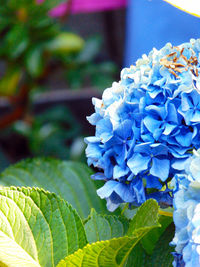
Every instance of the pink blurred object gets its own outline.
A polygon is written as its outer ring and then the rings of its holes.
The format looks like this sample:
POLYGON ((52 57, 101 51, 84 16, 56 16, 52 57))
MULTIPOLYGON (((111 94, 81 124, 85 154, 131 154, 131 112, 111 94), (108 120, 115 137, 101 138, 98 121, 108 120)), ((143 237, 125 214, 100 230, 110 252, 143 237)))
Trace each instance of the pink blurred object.
POLYGON ((68 4, 66 3, 62 3, 60 4, 51 10, 49 11, 49 15, 52 17, 60 17, 66 14, 66 13, 68 9, 68 4))
POLYGON ((102 11, 107 10, 120 8, 126 6, 127 0, 72 0, 71 9, 71 13, 76 13, 89 12, 102 11))
MULTIPOLYGON (((102 11, 120 8, 126 6, 127 0, 72 0, 72 2, 70 5, 70 13, 74 14, 77 13, 86 13, 91 12, 102 11)), ((56 7, 52 9, 49 13, 50 16, 55 17, 59 17, 65 15, 68 9, 68 4, 67 2, 63 2, 56 7)), ((36 0, 38 4, 40 4, 45 1, 45 0, 36 0)))

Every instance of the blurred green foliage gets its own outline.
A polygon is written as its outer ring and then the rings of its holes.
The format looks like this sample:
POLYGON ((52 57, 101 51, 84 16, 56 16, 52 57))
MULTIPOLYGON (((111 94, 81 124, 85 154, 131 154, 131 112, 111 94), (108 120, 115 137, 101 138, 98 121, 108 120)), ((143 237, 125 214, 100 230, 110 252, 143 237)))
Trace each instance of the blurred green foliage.
POLYGON ((22 158, 15 155, 22 154, 23 156, 51 156, 63 159, 69 159, 85 161, 84 151, 85 147, 80 124, 66 106, 56 106, 36 114, 32 112, 32 95, 38 92, 37 88, 49 89, 47 85, 48 79, 52 80, 51 74, 61 70, 62 76, 56 77, 56 81, 63 78, 66 83, 66 87, 73 89, 87 87, 93 87, 102 89, 111 86, 117 68, 115 64, 111 62, 103 62, 99 58, 103 43, 101 37, 97 36, 92 37, 85 41, 78 34, 63 30, 65 26, 60 19, 50 17, 51 10, 62 2, 62 0, 0 0, 0 97, 6 97, 9 102, 8 109, 10 109, 8 116, 3 114, 0 119, 0 169, 8 165, 10 161, 14 161, 22 158), (26 146, 25 148, 18 139, 22 138, 22 144, 28 144, 28 155, 26 146))
POLYGON ((80 52, 75 55, 72 55, 72 59, 67 58, 65 62, 66 62, 66 67, 67 69, 66 74, 66 78, 71 88, 74 89, 86 86, 89 84, 94 87, 100 89, 105 89, 106 87, 110 87, 112 83, 117 72, 117 67, 115 63, 107 61, 105 62, 98 62, 97 58, 102 47, 102 38, 99 36, 94 36, 86 40, 84 48, 80 52))
POLYGON ((84 42, 82 38, 73 33, 62 31, 60 23, 48 15, 49 11, 63 1, 59 0, 49 0, 39 4, 34 0, 0 0, 0 32, 1 36, 0 43, 0 59, 4 61, 6 66, 5 73, 0 82, 0 95, 12 95, 16 93, 20 81, 22 80, 30 85, 45 72, 45 69, 51 58, 58 54, 67 55, 79 52, 84 47, 84 42))
POLYGON ((62 159, 82 159, 82 155, 85 147, 81 142, 83 143, 83 138, 80 139, 79 148, 79 152, 77 153, 78 150, 74 151, 71 150, 71 146, 75 141, 77 142, 78 138, 81 134, 81 129, 80 125, 76 119, 67 107, 62 105, 58 105, 48 109, 41 113, 33 117, 18 121, 13 125, 12 130, 17 133, 27 138, 28 142, 28 146, 33 157, 34 156, 50 156, 62 159))

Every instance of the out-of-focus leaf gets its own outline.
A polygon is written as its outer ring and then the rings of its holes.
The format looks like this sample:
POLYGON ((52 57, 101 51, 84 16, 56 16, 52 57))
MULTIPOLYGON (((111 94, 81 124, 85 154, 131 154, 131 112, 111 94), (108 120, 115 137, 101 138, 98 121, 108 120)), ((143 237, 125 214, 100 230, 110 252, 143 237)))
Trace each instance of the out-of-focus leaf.
POLYGON ((27 27, 23 24, 15 24, 17 25, 13 26, 6 36, 5 43, 4 42, 5 48, 3 49, 6 49, 8 53, 11 58, 16 58, 18 57, 24 52, 28 45, 29 41, 27 27))
POLYGON ((38 77, 42 73, 44 65, 43 54, 43 49, 40 47, 34 47, 27 52, 25 60, 26 67, 29 73, 34 77, 38 77))
POLYGON ((22 74, 20 69, 16 67, 12 68, 8 68, 8 69, 5 75, 1 78, 0 79, 0 96, 11 96, 15 94, 18 87, 18 84, 21 78, 21 76, 22 74))
MULTIPOLYGON (((78 137, 74 139, 70 148, 70 159, 74 160, 78 160, 82 158, 83 158, 83 154, 85 157, 85 151, 86 145, 84 141, 84 138, 82 137, 78 137)), ((82 160, 81 161, 82 163, 82 160)))
POLYGON ((45 8, 50 9, 51 9, 57 6, 61 3, 63 2, 67 2, 67 0, 62 1, 64 0, 42 0, 44 1, 38 0, 38 4, 40 2, 42 2, 41 6, 42 4, 45 8))
POLYGON ((93 60, 100 50, 100 49, 102 42, 101 38, 98 36, 88 39, 85 43, 85 44, 84 48, 77 57, 76 59, 77 63, 86 63, 93 60))
POLYGON ((82 38, 74 33, 63 32, 56 36, 56 38, 49 42, 48 43, 46 46, 46 50, 53 53, 60 54, 68 54, 80 51, 83 47, 84 46, 84 42, 82 38))
POLYGON ((195 0, 163 0, 182 10, 195 16, 200 17, 200 6, 199 1, 195 0))
POLYGON ((68 159, 70 154, 69 147, 72 140, 80 135, 80 126, 76 119, 67 107, 62 105, 60 105, 48 109, 40 114, 36 115, 34 119, 31 124, 25 121, 21 121, 14 124, 13 128, 16 132, 25 136, 28 140, 29 149, 34 156, 51 156, 56 157, 62 159, 68 159))
POLYGON ((69 84, 70 88, 74 89, 78 89, 82 87, 83 85, 84 87, 84 72, 83 68, 79 67, 75 68, 72 68, 67 70, 66 73, 66 78, 69 84))
POLYGON ((0 185, 7 186, 11 185, 20 186, 40 187, 55 193, 59 195, 64 199, 68 201, 78 212, 82 218, 86 218, 89 214, 92 207, 100 213, 108 213, 106 209, 105 202, 103 201, 97 196, 96 191, 97 187, 95 182, 90 178, 92 171, 86 164, 76 162, 64 161, 53 159, 36 158, 23 161, 9 167, 0 175, 0 185))
POLYGON ((2 171, 7 167, 9 166, 10 162, 8 158, 5 154, 2 148, 0 146, 0 171, 2 171))

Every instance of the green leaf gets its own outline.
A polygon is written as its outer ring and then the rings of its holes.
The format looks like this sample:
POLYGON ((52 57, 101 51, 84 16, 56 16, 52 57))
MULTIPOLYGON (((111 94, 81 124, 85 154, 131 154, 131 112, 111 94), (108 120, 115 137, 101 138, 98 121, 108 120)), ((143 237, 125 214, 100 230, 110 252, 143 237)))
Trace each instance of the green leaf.
POLYGON ((146 252, 150 255, 152 254, 155 246, 160 237, 167 227, 171 224, 173 220, 172 217, 164 216, 160 216, 159 221, 159 222, 161 225, 161 227, 159 228, 152 229, 148 234, 144 236, 144 237, 141 241, 141 243, 146 252))
POLYGON ((47 51, 58 54, 69 54, 74 52, 78 52, 83 48, 84 42, 82 38, 74 33, 63 32, 59 34, 51 41, 47 43, 46 47, 47 51))
POLYGON ((6 36, 5 41, 5 48, 9 55, 12 59, 15 58, 19 57, 25 50, 27 47, 29 42, 27 29, 26 26, 19 24, 15 24, 17 25, 13 26, 6 36))
POLYGON ((99 36, 95 36, 95 37, 90 38, 87 40, 83 49, 77 57, 76 61, 80 64, 87 63, 95 58, 100 50, 102 42, 102 40, 99 36))
POLYGON ((21 70, 17 67, 11 66, 13 67, 8 67, 8 68, 5 75, 2 78, 1 76, 0 85, 0 95, 3 96, 13 96, 16 92, 18 88, 18 85, 20 81, 22 74, 21 70))
POLYGON ((150 267, 151 261, 150 263, 149 257, 145 252, 140 242, 132 249, 132 251, 130 253, 127 261, 125 267, 150 267))
POLYGON ((0 262, 6 266, 24 267, 33 266, 55 266, 64 256, 68 255, 85 246, 87 242, 83 225, 80 218, 76 212, 67 202, 53 194, 37 188, 9 188, 5 187, 0 190, 0 262))
POLYGON ((128 220, 122 217, 120 217, 109 215, 103 215, 97 214, 95 210, 93 209, 92 208, 91 213, 89 218, 85 224, 85 229, 88 242, 91 243, 98 241, 107 240, 116 237, 120 237, 126 234, 128 227, 128 220))
POLYGON ((51 9, 55 7, 64 2, 65 2, 66 4, 67 0, 47 0, 49 1, 45 1, 41 4, 44 6, 48 9, 51 9))
POLYGON ((26 55, 25 60, 26 67, 29 73, 34 77, 38 77, 42 73, 44 65, 43 58, 43 49, 40 47, 34 47, 28 51, 26 55))
POLYGON ((129 231, 129 236, 126 236, 89 244, 82 249, 67 257, 58 264, 58 267, 65 267, 63 266, 72 267, 107 267, 120 267, 124 266, 126 260, 131 251, 141 239, 147 233, 152 229, 161 225, 158 222, 158 203, 154 200, 151 199, 147 201, 139 208, 137 213, 133 219, 129 231), (136 219, 139 223, 135 223, 136 219), (145 218, 148 216, 148 219, 145 218))
POLYGON ((139 207, 136 214, 131 221, 129 225, 129 228, 127 234, 129 236, 133 234, 133 233, 136 234, 140 235, 141 230, 143 233, 144 229, 143 228, 147 229, 147 231, 150 227, 151 229, 155 228, 151 226, 160 227, 162 226, 158 223, 159 218, 158 213, 158 205, 156 201, 152 199, 149 200, 147 200, 143 205, 139 207))
POLYGON ((172 240, 174 236, 174 231, 175 231, 173 222, 172 224, 170 224, 162 235, 157 243, 155 248, 151 257, 152 261, 152 266, 155 267, 170 267, 172 266, 173 258, 172 254, 170 253, 174 251, 174 247, 170 246, 169 244, 172 240))
POLYGON ((40 187, 45 189, 51 192, 54 192, 59 195, 70 203, 78 212, 81 217, 86 218, 89 214, 92 207, 99 213, 107 212, 104 202, 97 196, 96 191, 96 186, 94 182, 90 177, 92 173, 91 169, 84 164, 75 162, 70 162, 53 159, 48 159, 36 158, 34 159, 30 159, 23 161, 11 166, 4 171, 0 176, 0 185, 8 186, 12 185, 17 186, 21 186, 40 187))
MULTIPOLYGON (((171 252, 175 249, 169 245, 169 244, 173 238, 174 234, 174 226, 172 222, 165 230, 161 236, 160 237, 158 242, 157 242, 152 255, 150 256, 146 254, 141 244, 141 242, 136 245, 131 252, 128 258, 127 262, 125 266, 128 267, 158 267, 172 267, 173 256, 172 256, 171 252)), ((152 232, 151 230, 150 233, 152 232)), ((148 233, 147 236, 149 235, 148 233)), ((145 235, 144 238, 146 237, 145 235)))

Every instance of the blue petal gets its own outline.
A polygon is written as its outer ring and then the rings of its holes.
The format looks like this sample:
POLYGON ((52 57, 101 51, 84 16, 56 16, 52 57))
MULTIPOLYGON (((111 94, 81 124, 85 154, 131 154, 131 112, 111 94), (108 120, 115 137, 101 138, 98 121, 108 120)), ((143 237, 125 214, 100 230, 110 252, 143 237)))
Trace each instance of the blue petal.
POLYGON ((162 123, 162 122, 159 121, 149 116, 146 116, 143 121, 144 123, 144 124, 148 130, 152 133, 154 133, 155 129, 161 128, 160 127, 162 123))
POLYGON ((158 143, 154 143, 156 144, 152 144, 150 145, 152 149, 152 152, 151 152, 154 156, 161 155, 168 155, 168 147, 166 145, 158 143))
POLYGON ((186 165, 187 165, 188 159, 189 158, 185 158, 183 159, 178 159, 173 162, 171 166, 173 166, 171 167, 177 170, 184 170, 186 165))
POLYGON ((98 121, 96 129, 96 135, 101 138, 102 143, 103 142, 107 142, 113 135, 113 132, 112 125, 110 121, 111 120, 105 119, 100 119, 102 120, 98 121))
POLYGON ((101 114, 95 113, 94 113, 90 116, 88 116, 86 117, 90 124, 92 125, 96 125, 99 120, 103 118, 99 115, 101 114))
POLYGON ((149 175, 145 177, 146 179, 146 187, 149 188, 153 188, 160 189, 162 188, 162 184, 159 182, 159 178, 151 175, 149 175))
POLYGON ((137 204, 141 204, 146 201, 146 198, 144 188, 143 182, 141 178, 134 178, 131 183, 130 185, 133 193, 134 194, 136 198, 136 202, 137 204))
POLYGON ((128 160, 127 164, 129 168, 130 168, 133 173, 134 174, 136 175, 142 171, 146 170, 148 169, 148 165, 150 161, 151 158, 149 156, 145 157, 138 153, 137 153, 133 155, 133 157, 128 160))
POLYGON ((107 203, 107 205, 106 205, 108 210, 111 212, 115 211, 119 206, 122 202, 123 203, 122 199, 114 192, 113 192, 110 197, 106 199, 107 203))
POLYGON ((114 133, 118 135, 118 136, 122 138, 122 140, 125 140, 132 135, 132 127, 133 123, 129 120, 125 120, 125 121, 121 123, 117 129, 116 129, 114 133))
POLYGON ((178 124, 178 119, 177 110, 174 104, 172 103, 168 103, 167 106, 167 110, 168 114, 167 117, 167 121, 170 122, 177 124, 178 124))
POLYGON ((194 114, 191 119, 192 122, 200 122, 200 111, 198 110, 197 109, 194 113, 194 114))
POLYGON ((135 199, 135 198, 130 189, 130 185, 122 183, 118 183, 114 190, 120 197, 124 202, 126 202, 130 203, 134 201, 135 199))
POLYGON ((152 143, 148 142, 145 142, 147 143, 141 143, 136 145, 134 149, 134 152, 138 153, 142 153, 147 155, 151 154, 151 149, 150 144, 152 143))
POLYGON ((187 93, 183 93, 181 97, 181 109, 184 111, 186 111, 190 109, 190 107, 194 106, 193 105, 190 100, 189 101, 188 94, 187 93))
POLYGON ((166 159, 162 159, 162 160, 155 158, 153 158, 152 162, 152 166, 150 170, 150 173, 154 176, 158 177, 159 178, 163 181, 164 181, 168 178, 169 174, 170 161, 166 159))
POLYGON ((168 135, 172 133, 171 132, 178 126, 174 125, 171 124, 167 123, 166 123, 165 126, 165 130, 163 132, 164 135, 168 135))
POLYGON ((157 116, 161 116, 159 117, 163 119, 166 117, 166 111, 164 106, 150 105, 146 107, 145 110, 147 111, 151 111, 149 112, 157 116))
POLYGON ((86 144, 93 143, 99 143, 100 142, 100 138, 95 136, 90 136, 92 137, 88 137, 84 138, 84 140, 86 144))
POLYGON ((117 165, 115 165, 114 169, 113 170, 113 178, 116 179, 117 179, 124 176, 128 174, 129 170, 130 169, 126 167, 124 170, 121 166, 117 165))
POLYGON ((101 158, 102 154, 101 150, 97 144, 89 143, 86 149, 86 155, 88 158, 92 158, 97 159, 101 158))
POLYGON ((106 180, 107 179, 103 173, 97 172, 99 173, 94 173, 96 174, 91 175, 91 179, 96 180, 106 180))
POLYGON ((110 180, 106 182, 103 186, 104 187, 99 188, 97 191, 98 196, 103 199, 106 198, 110 197, 110 196, 114 191, 115 187, 117 186, 118 182, 113 180, 110 180))
POLYGON ((189 133, 181 134, 177 135, 175 138, 180 145, 184 147, 187 147, 191 145, 192 139, 192 132, 187 132, 189 133))

